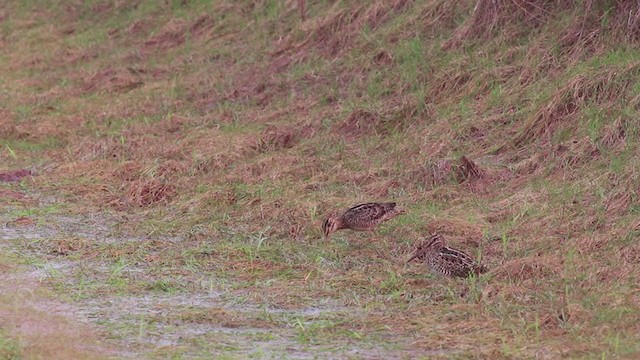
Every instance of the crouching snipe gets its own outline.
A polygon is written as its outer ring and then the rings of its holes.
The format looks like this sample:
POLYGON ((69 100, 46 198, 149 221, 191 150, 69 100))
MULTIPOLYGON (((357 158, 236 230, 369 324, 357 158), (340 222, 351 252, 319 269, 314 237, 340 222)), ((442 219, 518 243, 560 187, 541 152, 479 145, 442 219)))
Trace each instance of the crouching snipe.
POLYGON ((404 212, 405 211, 396 207, 396 203, 365 203, 350 208, 340 215, 327 218, 322 224, 322 228, 325 239, 329 238, 333 232, 343 229, 349 229, 359 231, 374 231, 377 226, 383 222, 388 220, 404 212))
POLYGON ((411 258, 407 262, 407 263, 417 259, 425 261, 430 270, 436 273, 447 276, 456 277, 467 277, 472 274, 478 275, 488 271, 487 267, 478 263, 469 255, 461 251, 445 246, 443 237, 436 234, 425 240, 419 245, 411 258))

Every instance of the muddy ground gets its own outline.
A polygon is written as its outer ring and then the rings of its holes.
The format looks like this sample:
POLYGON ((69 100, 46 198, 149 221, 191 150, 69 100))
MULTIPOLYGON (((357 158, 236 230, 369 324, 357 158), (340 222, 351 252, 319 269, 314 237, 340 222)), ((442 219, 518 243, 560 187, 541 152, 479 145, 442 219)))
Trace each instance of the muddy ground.
POLYGON ((85 332, 92 334, 95 345, 74 344, 82 351, 117 358, 163 357, 177 353, 186 358, 208 356, 231 358, 286 358, 295 359, 328 358, 394 358, 415 356, 407 342, 387 339, 379 343, 358 340, 333 344, 312 339, 304 333, 324 323, 338 322, 366 311, 358 307, 342 305, 330 297, 315 299, 310 306, 286 308, 270 306, 249 300, 251 294, 237 294, 233 280, 202 279, 196 290, 184 291, 148 289, 133 293, 99 294, 79 294, 83 282, 107 281, 115 275, 139 280, 153 277, 147 263, 118 264, 116 270, 110 261, 100 261, 100 253, 90 259, 72 259, 59 247, 64 240, 73 239, 77 242, 90 242, 94 245, 108 244, 116 247, 120 244, 150 241, 180 243, 182 238, 145 238, 116 235, 119 220, 106 214, 76 215, 47 215, 35 217, 12 217, 18 209, 10 209, 1 215, 0 250, 20 263, 3 272, 0 292, 21 303, 19 312, 45 313, 47 317, 15 317, 3 325, 13 327, 27 343, 42 336, 64 333, 80 339, 85 332))

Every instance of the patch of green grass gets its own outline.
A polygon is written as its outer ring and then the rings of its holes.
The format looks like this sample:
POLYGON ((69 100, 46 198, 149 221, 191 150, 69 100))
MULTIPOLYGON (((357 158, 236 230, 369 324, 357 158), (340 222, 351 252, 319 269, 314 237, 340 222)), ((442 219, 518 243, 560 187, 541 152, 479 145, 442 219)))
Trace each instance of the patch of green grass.
POLYGON ((7 215, 11 218, 26 217, 43 217, 47 215, 61 215, 67 213, 68 204, 63 203, 59 202, 60 203, 54 203, 44 206, 40 206, 17 210, 10 211, 7 215))
POLYGON ((182 287, 179 283, 169 279, 162 279, 152 282, 147 288, 148 290, 167 293, 170 294, 174 294, 181 291, 182 287))
POLYGON ((12 158, 16 159, 20 158, 22 161, 28 154, 20 154, 24 152, 29 153, 40 153, 47 150, 60 147, 64 142, 60 139, 56 137, 47 137, 36 141, 22 140, 4 139, 0 139, 0 145, 8 152, 12 158))
POLYGON ((415 89, 420 86, 419 80, 424 72, 427 72, 429 64, 423 61, 425 52, 423 40, 418 36, 406 40, 397 46, 396 55, 399 68, 398 72, 400 73, 403 81, 404 82, 412 85, 415 89))
POLYGON ((22 358, 22 348, 18 342, 8 336, 5 332, 0 330, 0 359, 11 360, 17 360, 22 358))

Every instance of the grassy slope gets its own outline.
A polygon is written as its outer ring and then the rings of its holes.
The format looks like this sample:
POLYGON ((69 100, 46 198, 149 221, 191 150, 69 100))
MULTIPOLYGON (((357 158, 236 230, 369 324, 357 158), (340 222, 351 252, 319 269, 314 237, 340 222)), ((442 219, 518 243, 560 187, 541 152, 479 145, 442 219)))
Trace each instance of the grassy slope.
MULTIPOLYGON (((373 1, 364 3, 308 1, 306 21, 302 21, 294 1, 233 2, 177 1, 138 1, 130 3, 89 1, 65 6, 52 1, 2 2, 0 126, 2 168, 34 167, 39 176, 18 186, 2 185, 16 192, 50 194, 59 199, 55 209, 25 207, 25 214, 102 212, 125 217, 118 230, 148 236, 184 236, 188 241, 160 247, 152 240, 128 244, 125 250, 84 242, 68 251, 75 259, 100 255, 108 262, 151 262, 150 279, 189 293, 208 275, 233 283, 237 293, 273 306, 299 306, 328 298, 367 309, 364 316, 317 329, 316 339, 371 336, 371 341, 406 337, 416 349, 454 349, 465 355, 590 356, 637 353, 639 309, 638 276, 637 118, 640 60, 636 39, 627 27, 627 4, 558 6, 553 4, 502 2, 499 9, 480 7, 473 15, 473 1, 373 1), (422 267, 402 265, 413 242, 431 231, 441 231, 454 245, 480 255, 495 270, 478 282, 447 281, 427 274, 422 267), (341 233, 328 243, 320 242, 319 221, 332 209, 374 199, 398 199, 410 212, 382 228, 375 243, 360 234, 341 233), (457 160, 464 154, 484 170, 481 179, 456 179, 457 160)), ((133 281, 115 286, 67 287, 83 296, 150 289, 133 281)))

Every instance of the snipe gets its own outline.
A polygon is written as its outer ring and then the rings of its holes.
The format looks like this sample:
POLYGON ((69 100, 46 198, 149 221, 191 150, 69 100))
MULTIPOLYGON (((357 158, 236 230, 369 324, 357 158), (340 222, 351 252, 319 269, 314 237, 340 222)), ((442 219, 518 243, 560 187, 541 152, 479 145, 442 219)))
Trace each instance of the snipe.
POLYGON ((388 203, 370 203, 360 204, 350 208, 345 211, 340 215, 328 217, 322 224, 322 229, 326 240, 334 232, 343 229, 349 229, 359 231, 373 231, 380 224, 406 211, 398 208, 394 202, 388 203))
POLYGON ((417 248, 413 255, 407 262, 408 263, 416 259, 424 261, 431 271, 442 275, 454 277, 467 277, 472 274, 481 274, 489 270, 487 267, 478 263, 469 255, 459 250, 446 246, 444 242, 444 238, 439 234, 435 234, 421 243, 417 248))

